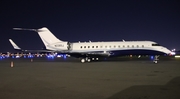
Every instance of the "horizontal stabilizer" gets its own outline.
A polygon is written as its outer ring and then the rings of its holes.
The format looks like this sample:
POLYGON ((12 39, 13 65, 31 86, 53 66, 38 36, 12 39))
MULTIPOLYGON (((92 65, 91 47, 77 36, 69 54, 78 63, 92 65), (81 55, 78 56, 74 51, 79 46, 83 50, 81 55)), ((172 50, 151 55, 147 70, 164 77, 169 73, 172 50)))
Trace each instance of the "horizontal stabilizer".
POLYGON ((10 43, 12 44, 13 48, 17 50, 21 50, 21 48, 16 45, 12 40, 13 39, 9 39, 10 43))
POLYGON ((13 28, 13 30, 22 30, 35 31, 36 33, 37 29, 31 29, 19 28, 13 28))

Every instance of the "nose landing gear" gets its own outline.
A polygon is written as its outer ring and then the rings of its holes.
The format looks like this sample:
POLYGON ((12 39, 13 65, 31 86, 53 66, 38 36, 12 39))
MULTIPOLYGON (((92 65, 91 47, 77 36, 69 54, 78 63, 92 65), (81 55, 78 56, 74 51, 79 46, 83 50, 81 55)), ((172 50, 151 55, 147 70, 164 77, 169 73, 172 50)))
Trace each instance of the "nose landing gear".
POLYGON ((155 56, 155 60, 154 58, 153 63, 157 64, 159 59, 157 58, 160 56, 156 55, 155 56))

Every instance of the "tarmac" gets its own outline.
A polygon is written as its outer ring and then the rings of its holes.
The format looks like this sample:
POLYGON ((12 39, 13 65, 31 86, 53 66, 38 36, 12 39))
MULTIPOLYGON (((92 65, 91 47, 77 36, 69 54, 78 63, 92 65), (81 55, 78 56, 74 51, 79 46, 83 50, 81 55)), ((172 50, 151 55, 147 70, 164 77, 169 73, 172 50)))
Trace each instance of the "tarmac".
POLYGON ((35 59, 8 59, 0 60, 0 99, 180 99, 180 59, 173 59, 175 58, 167 59, 160 59, 159 63, 157 64, 152 63, 152 61, 144 59, 114 59, 107 61, 103 61, 87 63, 82 63, 77 59, 60 59, 50 60, 43 58, 39 58, 35 59))

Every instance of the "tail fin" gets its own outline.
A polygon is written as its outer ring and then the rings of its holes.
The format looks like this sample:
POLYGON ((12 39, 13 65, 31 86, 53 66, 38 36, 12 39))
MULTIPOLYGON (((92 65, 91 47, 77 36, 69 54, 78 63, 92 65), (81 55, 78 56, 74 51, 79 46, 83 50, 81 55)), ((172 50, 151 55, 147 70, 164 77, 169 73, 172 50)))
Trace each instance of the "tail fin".
POLYGON ((10 38, 9 40, 11 44, 15 50, 21 50, 21 48, 16 45, 10 38))
POLYGON ((59 42, 64 42, 60 40, 55 36, 45 27, 38 29, 37 31, 45 46, 47 46, 47 45, 59 42))
POLYGON ((50 44, 52 44, 58 42, 64 42, 60 40, 53 35, 50 31, 48 31, 50 30, 45 27, 38 29, 32 29, 18 28, 12 28, 15 30, 26 30, 38 32, 38 33, 44 44, 46 46, 50 44))

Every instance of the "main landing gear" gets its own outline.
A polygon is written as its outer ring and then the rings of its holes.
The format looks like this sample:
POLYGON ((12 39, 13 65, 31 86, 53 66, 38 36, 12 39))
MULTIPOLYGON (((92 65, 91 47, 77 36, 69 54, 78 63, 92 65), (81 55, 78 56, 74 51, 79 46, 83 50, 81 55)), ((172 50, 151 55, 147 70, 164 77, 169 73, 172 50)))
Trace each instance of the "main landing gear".
POLYGON ((81 63, 90 62, 94 60, 99 60, 99 58, 91 58, 85 57, 87 58, 83 58, 79 61, 81 61, 81 63))
POLYGON ((160 56, 156 55, 154 61, 153 59, 153 63, 157 64, 159 59, 157 58, 160 56))

